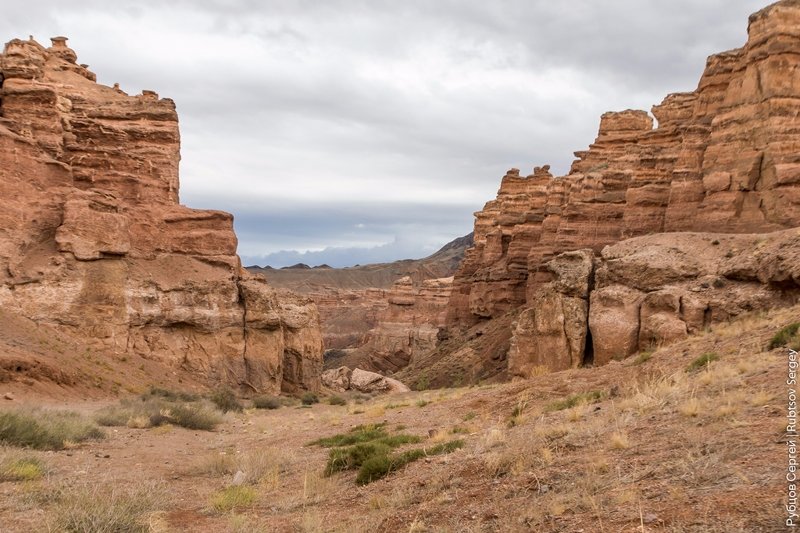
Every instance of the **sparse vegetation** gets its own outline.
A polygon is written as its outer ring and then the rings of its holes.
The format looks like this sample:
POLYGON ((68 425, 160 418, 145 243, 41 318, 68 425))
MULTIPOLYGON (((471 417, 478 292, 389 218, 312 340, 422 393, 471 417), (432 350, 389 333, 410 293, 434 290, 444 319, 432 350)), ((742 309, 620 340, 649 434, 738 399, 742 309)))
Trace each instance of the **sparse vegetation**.
POLYGON ((214 494, 210 501, 210 506, 215 512, 224 513, 249 507, 256 501, 257 496, 257 492, 253 487, 245 485, 234 485, 226 488, 214 494))
POLYGON ((361 466, 356 478, 356 483, 360 485, 366 484, 378 480, 410 463, 427 456, 440 455, 450 453, 464 446, 464 440, 455 440, 439 444, 426 448, 411 449, 401 453, 392 455, 387 454, 383 455, 375 455, 365 460, 361 466))
POLYGON ((258 409, 267 409, 271 410, 278 409, 283 406, 280 398, 273 396, 261 395, 253 398, 253 406, 258 409))
POLYGON ((11 453, 0 462, 0 482, 5 481, 31 481, 39 479, 43 477, 46 471, 44 463, 36 457, 28 455, 19 455, 11 453))
POLYGON ((243 412, 243 405, 241 404, 233 390, 229 387, 219 387, 210 394, 210 399, 218 409, 224 413, 231 411, 236 412, 243 412))
POLYGON ((344 397, 333 395, 335 396, 330 396, 328 399, 328 404, 338 406, 343 406, 347 405, 347 401, 344 397))
POLYGON ((324 475, 329 476, 340 471, 358 469, 357 483, 364 484, 375 480, 421 457, 446 453, 463 446, 463 441, 455 441, 439 444, 425 448, 408 450, 397 454, 392 454, 392 450, 406 444, 414 444, 422 441, 421 436, 402 434, 389 435, 385 429, 385 424, 357 426, 349 432, 317 440, 309 444, 333 448, 330 452, 324 475))
POLYGON ((360 425, 353 428, 347 433, 335 435, 331 437, 324 437, 310 443, 308 445, 316 445, 328 448, 333 447, 341 447, 371 441, 388 436, 384 423, 376 424, 360 425))
POLYGON ((0 412, 0 443, 4 443, 9 445, 44 450, 60 450, 71 444, 79 443, 91 439, 99 439, 104 436, 103 432, 91 421, 75 412, 51 410, 19 408, 0 412))
POLYGON ((606 396, 603 392, 595 390, 582 393, 573 394, 564 399, 553 402, 546 406, 545 410, 549 412, 555 411, 559 411, 572 408, 578 405, 595 403, 600 401, 606 396))
POLYGON ((635 360, 634 359, 634 364, 639 365, 643 364, 651 359, 655 351, 650 350, 646 350, 639 353, 635 360))
POLYGON ((800 350, 800 322, 795 322, 786 326, 777 332, 771 339, 768 345, 768 350, 772 350, 781 347, 787 346, 795 350, 800 350))
POLYGON ((424 399, 421 399, 416 402, 416 405, 421 408, 427 406, 430 402, 424 399))
POLYGON ((694 360, 687 366, 686 371, 688 372, 692 372, 707 366, 712 362, 718 360, 719 358, 718 354, 714 352, 707 352, 702 355, 694 360))
POLYGON ((149 517, 157 511, 164 508, 168 502, 167 493, 163 486, 148 483, 133 489, 127 489, 114 485, 96 485, 64 486, 57 489, 50 497, 56 503, 51 513, 51 519, 54 530, 72 533, 99 532, 142 533, 150 531, 149 517))
POLYGON ((306 406, 310 406, 314 404, 319 403, 319 399, 316 394, 311 392, 307 392, 302 395, 301 400, 302 405, 306 406))
POLYGON ((122 399, 118 405, 109 406, 99 410, 95 415, 95 419, 100 425, 109 426, 125 426, 141 429, 171 424, 189 429, 204 430, 213 430, 222 420, 222 414, 214 405, 202 400, 185 400, 176 395, 151 394, 152 392, 133 399, 122 399))

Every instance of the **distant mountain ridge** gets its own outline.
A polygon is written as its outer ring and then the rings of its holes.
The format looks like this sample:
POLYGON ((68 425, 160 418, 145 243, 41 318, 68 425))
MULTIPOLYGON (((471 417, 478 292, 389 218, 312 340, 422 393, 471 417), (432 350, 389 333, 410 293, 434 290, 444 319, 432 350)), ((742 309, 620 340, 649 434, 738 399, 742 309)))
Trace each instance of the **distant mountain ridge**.
POLYGON ((408 259, 385 263, 380 263, 341 268, 332 268, 328 265, 310 266, 302 263, 282 268, 276 268, 269 266, 262 267, 255 265, 245 267, 249 272, 263 275, 272 286, 310 293, 326 289, 365 289, 369 288, 389 289, 396 280, 408 275, 416 284, 428 279, 448 277, 454 274, 461 262, 467 249, 472 246, 474 232, 446 244, 432 255, 421 259, 408 259))

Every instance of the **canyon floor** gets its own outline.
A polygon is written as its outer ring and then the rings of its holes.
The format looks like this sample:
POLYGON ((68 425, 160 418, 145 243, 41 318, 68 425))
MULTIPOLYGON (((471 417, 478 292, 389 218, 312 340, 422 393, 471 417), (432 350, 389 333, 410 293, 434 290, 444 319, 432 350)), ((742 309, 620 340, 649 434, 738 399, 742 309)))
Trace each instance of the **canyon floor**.
MULTIPOLYGON (((27 457, 40 460, 45 475, 28 481, 0 481, 0 523, 4 532, 56 530, 66 506, 85 506, 87 514, 108 512, 108 501, 140 515, 145 531, 419 531, 733 532, 782 531, 785 518, 787 348, 766 349, 775 333, 800 316, 800 305, 789 309, 744 317, 679 343, 604 366, 541 375, 525 381, 454 389, 420 391, 384 397, 349 397, 346 405, 291 403, 275 410, 247 409, 241 413, 227 413, 215 431, 199 431, 167 426, 145 429, 107 427, 104 439, 68 446, 65 450, 44 452, 7 447, 0 448, 0 462, 27 457), (368 424, 383 424, 387 432, 418 435, 425 440, 399 450, 461 439, 465 446, 449 454, 424 457, 375 482, 357 486, 352 470, 323 476, 329 449, 308 443, 368 424), (230 510, 215 504, 233 482, 235 469, 243 471, 251 498, 230 510), (691 364, 707 353, 706 365, 691 364)), ((72 409, 88 416, 119 398, 58 399, 18 388, 13 401, 1 400, 0 412, 23 404, 72 409)))

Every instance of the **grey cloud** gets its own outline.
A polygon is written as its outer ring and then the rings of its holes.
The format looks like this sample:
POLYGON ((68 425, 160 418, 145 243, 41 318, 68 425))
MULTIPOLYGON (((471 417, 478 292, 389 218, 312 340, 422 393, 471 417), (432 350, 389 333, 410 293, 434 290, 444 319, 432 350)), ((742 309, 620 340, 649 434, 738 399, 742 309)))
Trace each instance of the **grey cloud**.
POLYGON ((494 196, 505 169, 550 163, 557 172, 567 172, 574 151, 583 149, 593 140, 601 113, 610 109, 649 108, 669 92, 695 88, 707 55, 743 44, 748 15, 765 4, 755 0, 593 1, 510 0, 491 2, 472 0, 348 0, 314 1, 198 0, 118 2, 33 0, 4 8, 0 37, 68 35, 82 62, 88 62, 104 84, 119 82, 129 93, 150 88, 176 101, 183 125, 182 200, 190 206, 224 208, 235 214, 241 254, 255 257, 278 251, 330 248, 329 257, 356 257, 351 249, 377 248, 380 254, 425 255, 433 239, 445 241, 468 232, 473 212, 494 196), (415 248, 409 238, 427 236, 415 248), (360 222, 370 231, 349 231, 360 222))

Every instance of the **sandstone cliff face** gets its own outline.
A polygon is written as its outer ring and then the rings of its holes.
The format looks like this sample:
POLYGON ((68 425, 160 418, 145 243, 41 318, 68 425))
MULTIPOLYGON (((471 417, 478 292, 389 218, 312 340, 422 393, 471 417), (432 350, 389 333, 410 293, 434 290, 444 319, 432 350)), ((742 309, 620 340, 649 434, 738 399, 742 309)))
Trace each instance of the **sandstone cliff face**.
POLYGON ((794 0, 779 2, 751 16, 748 42, 743 48, 711 56, 696 91, 671 95, 651 110, 659 125, 644 111, 611 112, 602 116, 597 140, 587 151, 579 152, 568 176, 553 179, 547 167, 539 168, 525 178, 514 168, 504 176, 497 198, 476 214, 475 243, 456 275, 448 316, 450 328, 466 328, 486 318, 496 318, 535 299, 540 287, 553 277, 544 265, 556 255, 570 250, 590 249, 597 253, 606 245, 635 236, 674 231, 714 231, 728 233, 769 232, 800 225, 800 127, 796 118, 800 110, 800 3, 794 0))
POLYGON ((521 313, 514 326, 509 355, 510 375, 529 376, 541 369, 562 370, 586 364, 602 364, 682 339, 711 325, 746 312, 792 305, 800 300, 800 228, 765 234, 662 233, 630 239, 605 248, 598 258, 589 249, 561 254, 546 264, 555 280, 540 287, 535 297, 521 313))
POLYGON ((63 38, 55 38, 49 49, 32 40, 9 42, 0 58, 0 304, 8 311, 88 337, 107 350, 138 353, 198 373, 213 382, 226 382, 249 390, 274 392, 319 388, 322 352, 316 307, 307 299, 276 291, 240 268, 230 213, 190 209, 178 204, 179 129, 174 103, 147 90, 137 97, 95 83, 95 75, 76 62, 76 57, 63 38))
MULTIPOLYGON (((476 214, 474 243, 456 274, 447 317, 447 335, 468 340, 459 353, 475 343, 469 339, 487 323, 515 320, 504 338, 509 339, 507 370, 512 375, 526 376, 543 369, 558 370, 588 364, 600 364, 677 338, 744 311, 788 304, 797 300, 800 289, 796 273, 785 261, 797 253, 796 233, 780 231, 800 225, 800 2, 783 0, 750 16, 746 46, 710 57, 696 91, 669 95, 649 113, 632 110, 603 114, 596 142, 579 153, 567 176, 553 178, 547 165, 524 177, 514 168, 503 177, 497 197, 476 214), (675 232, 717 232, 703 236, 675 232), (746 274, 737 274, 736 265, 745 265, 746 274)), ((438 354, 435 364, 457 360, 456 355, 438 354)), ((492 349, 503 346, 499 335, 492 349)))
POLYGON ((425 280, 415 285, 410 277, 404 277, 394 283, 387 296, 388 307, 378 313, 376 327, 370 331, 364 344, 358 350, 365 360, 364 366, 382 373, 393 373, 407 366, 415 358, 435 348, 440 327, 444 325, 448 301, 452 287, 452 277, 425 280))

